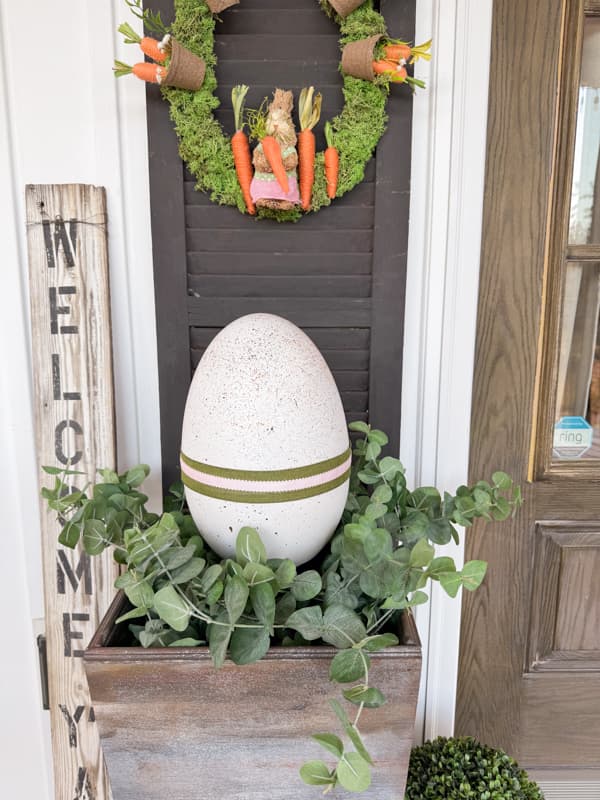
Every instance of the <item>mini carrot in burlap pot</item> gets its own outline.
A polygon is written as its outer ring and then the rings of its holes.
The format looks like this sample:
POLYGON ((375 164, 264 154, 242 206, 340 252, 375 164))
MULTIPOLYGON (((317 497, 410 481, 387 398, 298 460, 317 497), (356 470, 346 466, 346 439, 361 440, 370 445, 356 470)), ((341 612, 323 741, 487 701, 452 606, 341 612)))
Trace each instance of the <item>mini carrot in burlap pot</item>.
POLYGON ((361 40, 347 44, 344 48, 342 54, 342 69, 345 74, 368 81, 374 81, 375 77, 373 66, 375 51, 378 42, 384 37, 381 33, 361 40))
POLYGON ((209 7, 212 13, 217 14, 225 10, 232 5, 239 4, 240 0, 206 0, 207 4, 209 7))
POLYGON ((170 39, 168 44, 170 59, 166 76, 162 81, 162 85, 192 90, 196 90, 200 89, 204 80, 206 68, 205 62, 201 58, 182 46, 175 39, 170 39))
POLYGON ((365 2, 365 0, 329 0, 330 4, 340 16, 345 17, 365 2))

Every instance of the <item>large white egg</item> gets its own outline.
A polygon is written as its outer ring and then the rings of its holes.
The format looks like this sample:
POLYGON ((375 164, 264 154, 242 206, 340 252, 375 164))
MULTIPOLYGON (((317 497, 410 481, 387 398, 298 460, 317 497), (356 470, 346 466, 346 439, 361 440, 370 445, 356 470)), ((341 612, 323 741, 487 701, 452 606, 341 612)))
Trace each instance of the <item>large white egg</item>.
POLYGON ((312 340, 288 320, 269 314, 252 314, 232 322, 214 338, 197 366, 187 399, 183 423, 181 465, 187 500, 194 520, 207 543, 222 557, 234 554, 236 536, 242 526, 257 528, 271 558, 290 558, 298 565, 314 557, 331 537, 341 517, 347 496, 351 455, 345 417, 339 393, 330 370, 312 340))

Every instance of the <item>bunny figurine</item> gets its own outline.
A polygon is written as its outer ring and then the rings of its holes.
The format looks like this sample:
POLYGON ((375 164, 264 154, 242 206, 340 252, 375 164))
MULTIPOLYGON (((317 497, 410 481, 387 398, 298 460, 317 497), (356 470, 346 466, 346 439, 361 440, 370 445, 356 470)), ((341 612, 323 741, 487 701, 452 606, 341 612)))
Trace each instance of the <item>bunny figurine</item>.
POLYGON ((262 142, 257 145, 253 154, 253 163, 255 172, 250 189, 252 199, 258 207, 280 210, 290 210, 300 203, 297 175, 298 157, 296 148, 297 138, 292 116, 293 100, 293 92, 276 89, 272 101, 269 106, 266 121, 266 135, 275 139, 281 150, 281 157, 288 180, 288 189, 286 193, 276 178, 264 152, 262 142))

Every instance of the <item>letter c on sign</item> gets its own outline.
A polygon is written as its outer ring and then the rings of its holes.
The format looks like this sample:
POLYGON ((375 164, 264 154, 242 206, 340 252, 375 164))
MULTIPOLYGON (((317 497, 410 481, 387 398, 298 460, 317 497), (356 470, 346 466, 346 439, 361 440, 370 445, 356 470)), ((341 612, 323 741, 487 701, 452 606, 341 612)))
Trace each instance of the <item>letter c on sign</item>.
POLYGON ((83 430, 80 424, 73 420, 63 420, 56 426, 55 433, 55 454, 58 461, 65 465, 76 465, 81 459, 83 454, 81 450, 77 450, 73 455, 69 456, 65 455, 63 447, 63 436, 64 432, 67 428, 71 428, 77 436, 83 436, 83 430))

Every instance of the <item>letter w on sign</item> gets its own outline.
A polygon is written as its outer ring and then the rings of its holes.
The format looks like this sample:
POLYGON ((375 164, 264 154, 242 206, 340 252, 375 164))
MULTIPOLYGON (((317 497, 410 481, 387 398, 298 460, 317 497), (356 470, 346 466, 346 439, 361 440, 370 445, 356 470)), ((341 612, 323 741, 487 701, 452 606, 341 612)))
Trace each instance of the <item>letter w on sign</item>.
MULTIPOLYGON (((73 491, 94 478, 96 467, 115 467, 114 413, 108 275, 106 198, 104 188, 76 184, 72 185, 29 185, 26 189, 26 203, 32 337, 33 380, 37 452, 41 480, 49 485, 53 479, 41 472, 41 465, 73 468, 84 474, 71 477, 73 491)), ((116 569, 109 554, 91 560, 83 553, 62 548, 57 541, 60 526, 53 513, 42 507, 41 519, 49 689, 56 800, 75 798, 107 800, 111 797, 93 713, 82 713, 91 707, 81 655, 111 600, 116 569)))

